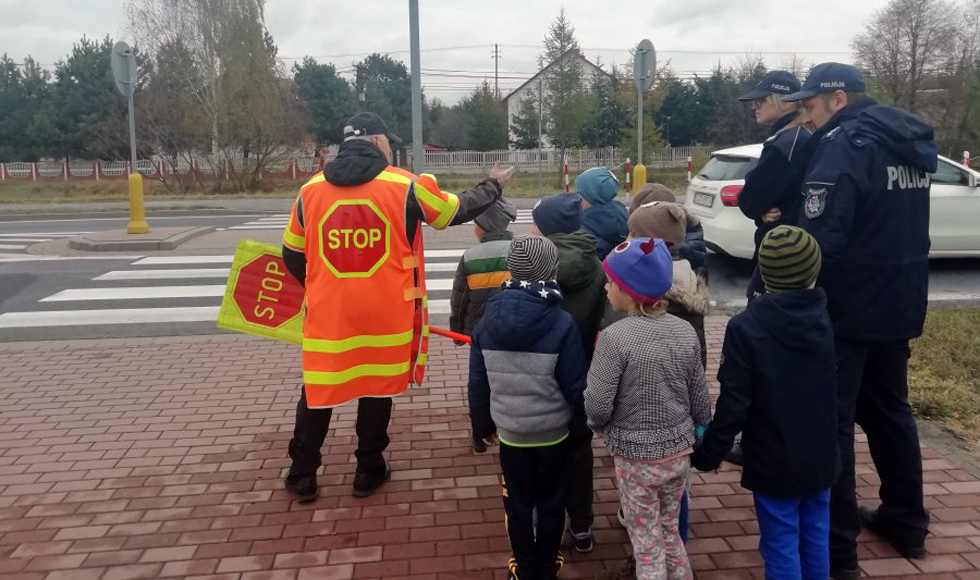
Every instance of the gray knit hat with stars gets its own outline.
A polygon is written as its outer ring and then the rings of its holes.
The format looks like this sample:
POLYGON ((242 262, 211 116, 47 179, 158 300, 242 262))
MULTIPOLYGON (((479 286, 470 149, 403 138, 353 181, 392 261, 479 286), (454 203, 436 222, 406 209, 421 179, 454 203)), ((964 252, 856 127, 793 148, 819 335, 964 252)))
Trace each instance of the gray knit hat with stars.
POLYGON ((528 281, 551 280, 556 277, 558 265, 558 252, 556 246, 548 239, 540 236, 528 235, 523 235, 512 238, 506 263, 513 279, 519 281, 528 281))

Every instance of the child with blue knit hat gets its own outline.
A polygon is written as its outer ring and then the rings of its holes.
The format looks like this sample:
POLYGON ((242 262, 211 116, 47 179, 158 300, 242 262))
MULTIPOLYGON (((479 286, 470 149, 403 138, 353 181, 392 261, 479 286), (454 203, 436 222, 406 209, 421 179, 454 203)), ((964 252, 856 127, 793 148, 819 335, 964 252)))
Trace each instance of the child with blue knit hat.
POLYGON ((582 228, 597 239, 597 254, 600 259, 604 259, 614 247, 626 239, 628 232, 628 212, 625 206, 615 199, 618 193, 619 181, 607 167, 596 167, 586 170, 575 179, 575 189, 577 194, 582 197, 584 210, 582 220, 582 228))
POLYGON ((698 338, 690 324, 666 312, 667 303, 662 299, 673 284, 673 266, 670 252, 663 239, 634 238, 615 247, 604 261, 609 301, 614 309, 626 312, 627 316, 606 328, 598 337, 584 395, 589 427, 602 436, 614 460, 618 488, 633 549, 637 578, 693 578, 693 573, 678 529, 681 501, 690 470, 690 457, 699 427, 709 423, 711 412, 698 338))

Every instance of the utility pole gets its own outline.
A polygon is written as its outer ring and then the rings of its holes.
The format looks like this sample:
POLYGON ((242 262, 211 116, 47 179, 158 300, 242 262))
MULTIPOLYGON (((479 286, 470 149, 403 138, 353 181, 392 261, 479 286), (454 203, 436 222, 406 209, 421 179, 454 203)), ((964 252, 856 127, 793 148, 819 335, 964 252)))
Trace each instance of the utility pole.
POLYGON ((495 95, 498 100, 500 96, 499 89, 499 77, 498 73, 499 67, 499 60, 500 56, 499 45, 495 43, 493 53, 493 58, 495 62, 495 69, 494 76, 495 82, 494 87, 495 91, 495 95))
POLYGON ((424 155, 422 139, 422 112, 420 58, 419 31, 419 7, 418 0, 409 0, 410 14, 410 44, 411 66, 411 103, 412 117, 413 173, 420 174, 424 168, 424 155))
POLYGON ((538 89, 538 165, 539 187, 539 197, 542 193, 543 184, 542 179, 542 134, 543 130, 542 119, 542 103, 543 99, 542 94, 542 80, 539 78, 538 89))

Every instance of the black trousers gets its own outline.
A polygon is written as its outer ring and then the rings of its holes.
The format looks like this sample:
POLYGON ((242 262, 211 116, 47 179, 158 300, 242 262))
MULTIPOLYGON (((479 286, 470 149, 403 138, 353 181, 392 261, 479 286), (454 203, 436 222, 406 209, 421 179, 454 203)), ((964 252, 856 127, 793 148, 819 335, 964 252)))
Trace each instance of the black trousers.
POLYGON ((924 507, 922 462, 917 428, 908 399, 908 360, 910 353, 908 341, 872 342, 857 342, 838 339, 836 343, 838 366, 838 431, 842 468, 841 476, 832 488, 831 505, 831 561, 834 567, 851 568, 857 564, 856 539, 861 531, 855 487, 854 425, 859 424, 867 435, 871 455, 881 481, 879 517, 895 538, 911 543, 922 543, 928 531, 929 517, 924 507))
POLYGON ((500 462, 503 473, 502 482, 508 533, 513 553, 517 561, 517 573, 520 580, 552 579, 556 577, 555 564, 564 531, 564 520, 568 482, 568 473, 572 449, 570 440, 552 446, 523 448, 500 444, 500 462), (537 534, 536 539, 533 516, 537 508, 537 534))
POLYGON ((592 444, 593 432, 587 426, 584 415, 577 418, 573 418, 569 425, 570 433, 570 451, 571 457, 569 469, 569 480, 567 496, 567 511, 573 533, 583 533, 590 530, 594 520, 593 505, 593 495, 594 485, 593 466, 594 460, 592 444))
MULTIPOLYGON (((357 461, 357 471, 378 477, 383 476, 386 466, 382 453, 387 447, 390 441, 387 433, 392 409, 392 398, 362 398, 358 400, 356 431, 358 442, 355 454, 357 461)), ((332 416, 333 409, 310 409, 307 405, 304 388, 301 384, 301 396, 297 405, 296 420, 293 437, 289 444, 289 455, 292 460, 289 477, 294 478, 315 475, 321 464, 321 448, 325 440, 332 416)))

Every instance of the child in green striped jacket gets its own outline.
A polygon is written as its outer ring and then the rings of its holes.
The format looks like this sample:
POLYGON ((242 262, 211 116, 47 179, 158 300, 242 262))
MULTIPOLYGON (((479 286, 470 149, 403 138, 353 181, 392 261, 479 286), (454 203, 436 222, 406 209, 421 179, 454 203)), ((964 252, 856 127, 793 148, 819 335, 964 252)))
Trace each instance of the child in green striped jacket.
MULTIPOLYGON (((505 263, 513 234, 508 229, 510 223, 517 219, 517 210, 509 200, 501 197, 497 202, 475 219, 474 233, 479 243, 464 252, 455 275, 451 297, 450 330, 469 336, 482 317, 487 303, 491 297, 501 291, 501 284, 512 278, 505 263)), ((486 443, 474 433, 473 448, 478 453, 486 452, 486 443)))

